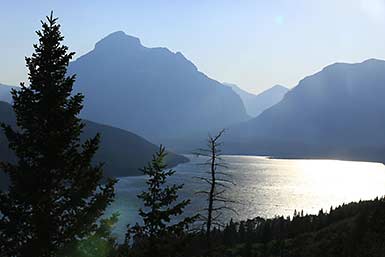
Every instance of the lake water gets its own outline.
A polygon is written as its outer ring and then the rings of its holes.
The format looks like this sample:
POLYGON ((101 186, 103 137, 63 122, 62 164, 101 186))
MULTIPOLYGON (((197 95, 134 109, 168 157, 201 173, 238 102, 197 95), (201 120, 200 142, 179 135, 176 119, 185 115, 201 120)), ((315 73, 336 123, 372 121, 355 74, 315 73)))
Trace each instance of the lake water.
MULTIPOLYGON (((385 168, 384 164, 374 163, 328 160, 295 160, 269 159, 264 157, 248 156, 224 156, 223 158, 228 167, 223 171, 230 175, 236 184, 227 192, 227 196, 238 203, 230 205, 237 210, 238 214, 226 213, 225 219, 243 220, 259 216, 269 218, 278 215, 288 216, 293 214, 295 210, 301 210, 309 214, 316 214, 322 208, 327 211, 331 206, 335 207, 344 203, 355 201, 371 199, 385 195, 385 168)), ((109 209, 107 213, 120 212, 119 221, 114 232, 120 237, 125 234, 126 224, 135 224, 139 219, 137 212, 141 205, 136 195, 145 189, 145 176, 125 177, 120 179, 116 187, 116 199, 109 209)), ((181 198, 190 198, 193 202, 187 210, 188 214, 194 213, 205 206, 205 200, 194 192, 205 189, 206 185, 194 176, 207 176, 208 167, 198 165, 205 161, 202 157, 186 156, 192 161, 174 167, 175 174, 169 183, 184 183, 185 186, 181 193, 181 198)))

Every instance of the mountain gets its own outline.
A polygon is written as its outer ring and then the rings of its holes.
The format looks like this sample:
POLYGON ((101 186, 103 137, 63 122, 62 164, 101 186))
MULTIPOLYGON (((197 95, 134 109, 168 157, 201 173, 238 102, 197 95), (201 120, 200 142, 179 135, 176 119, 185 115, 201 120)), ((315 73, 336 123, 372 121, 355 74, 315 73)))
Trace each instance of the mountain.
POLYGON ((240 124, 231 128, 226 139, 227 152, 250 154, 274 155, 284 157, 312 157, 383 161, 385 157, 385 61, 372 59, 356 64, 336 63, 325 68, 321 71, 300 81, 298 85, 287 93, 281 102, 270 108, 254 119, 240 124))
POLYGON ((223 84, 230 86, 234 91, 236 93, 240 96, 245 106, 247 112, 250 116, 255 117, 257 116, 267 109, 281 101, 286 93, 290 90, 285 87, 280 85, 276 85, 268 89, 257 95, 248 92, 238 87, 237 85, 228 83, 223 84))
POLYGON ((166 48, 148 48, 143 46, 138 38, 129 36, 120 31, 109 35, 97 43, 92 51, 82 56, 70 64, 69 72, 77 75, 75 88, 86 95, 85 106, 81 114, 83 118, 125 129, 145 137, 153 142, 161 143, 172 142, 181 144, 181 140, 189 141, 190 138, 198 138, 207 136, 208 131, 226 127, 248 119, 246 112, 240 97, 229 88, 199 72, 195 65, 185 58, 180 52, 174 53, 166 48))
POLYGON ((10 103, 12 99, 11 96, 10 92, 12 88, 18 89, 17 88, 19 87, 4 85, 5 84, 0 84, 0 101, 10 102, 8 103, 10 103))
MULTIPOLYGON (((99 132, 101 135, 101 145, 94 158, 95 163, 103 162, 105 174, 107 176, 114 177, 138 175, 142 174, 138 169, 142 167, 150 161, 152 156, 159 147, 134 134, 124 130, 108 126, 85 120, 86 126, 82 135, 82 140, 92 137, 99 132)), ((14 113, 10 104, 0 101, 0 123, 2 122, 16 127, 16 122, 14 113)), ((8 144, 4 134, 0 130, 0 160, 10 161, 14 160, 14 156, 8 148, 8 144)), ((171 153, 169 153, 167 161, 170 166, 174 166, 180 163, 188 161, 188 159, 182 156, 171 153)), ((4 175, 1 171, 0 174, 0 188, 4 187, 5 182, 4 175)))

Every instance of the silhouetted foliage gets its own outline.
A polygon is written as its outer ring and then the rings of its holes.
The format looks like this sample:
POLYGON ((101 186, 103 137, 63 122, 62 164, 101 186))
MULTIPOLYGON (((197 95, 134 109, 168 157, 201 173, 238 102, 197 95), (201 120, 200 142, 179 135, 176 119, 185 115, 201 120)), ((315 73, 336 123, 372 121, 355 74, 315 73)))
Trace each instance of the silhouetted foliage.
POLYGON ((36 32, 40 41, 34 45, 35 52, 26 61, 29 72, 30 86, 21 84, 21 89, 12 91, 14 111, 16 115, 18 130, 4 124, 2 125, 10 146, 17 156, 17 163, 1 163, 0 167, 10 178, 9 192, 0 192, 0 256, 54 256, 68 246, 98 230, 97 222, 114 196, 114 180, 108 180, 104 186, 99 183, 103 177, 102 165, 92 166, 91 161, 99 146, 99 134, 81 144, 80 138, 84 125, 77 116, 82 108, 83 95, 79 94, 71 95, 75 76, 67 76, 67 67, 74 54, 61 44, 63 39, 57 19, 51 13, 46 22, 42 22, 42 29, 36 32))
POLYGON ((140 256, 178 256, 178 250, 181 246, 185 232, 197 217, 187 217, 179 221, 172 221, 172 218, 176 218, 182 214, 186 206, 190 204, 190 200, 183 200, 177 203, 178 195, 178 191, 183 188, 183 185, 167 185, 167 178, 173 175, 176 171, 172 170, 166 170, 167 166, 164 161, 166 154, 165 148, 161 145, 159 151, 154 155, 152 160, 148 165, 142 169, 143 173, 148 177, 147 183, 148 189, 137 196, 143 201, 145 209, 140 209, 139 214, 143 220, 143 225, 137 224, 131 228, 129 225, 126 240, 126 245, 130 244, 131 235, 133 240, 132 245, 133 252, 140 256))
POLYGON ((385 250, 385 199, 376 199, 375 200, 343 205, 335 209, 331 209, 331 213, 324 213, 322 209, 318 215, 305 215, 301 212, 296 211, 292 218, 277 217, 272 219, 257 218, 236 223, 230 221, 222 231, 216 235, 215 241, 218 249, 222 249, 222 256, 240 256, 244 257, 257 256, 273 257, 277 256, 296 257, 311 257, 334 256, 338 257, 363 256, 384 256, 385 250))
MULTIPOLYGON (((238 222, 230 221, 223 229, 213 228, 211 235, 212 250, 209 255, 217 257, 275 257, 279 256, 294 257, 383 257, 385 252, 385 198, 339 206, 328 213, 320 211, 318 215, 308 215, 298 211, 294 217, 277 217, 270 219, 258 218, 238 222)), ((186 235, 189 241, 179 256, 188 257, 201 257, 208 255, 205 247, 206 241, 206 235, 205 230, 197 233, 190 233, 186 235)))
POLYGON ((71 246, 66 248, 64 252, 58 254, 59 257, 63 256, 78 257, 112 257, 118 255, 118 244, 115 237, 112 234, 112 230, 114 226, 118 221, 119 213, 115 213, 108 218, 100 220, 98 228, 93 232, 89 235, 83 239, 76 242, 71 246))

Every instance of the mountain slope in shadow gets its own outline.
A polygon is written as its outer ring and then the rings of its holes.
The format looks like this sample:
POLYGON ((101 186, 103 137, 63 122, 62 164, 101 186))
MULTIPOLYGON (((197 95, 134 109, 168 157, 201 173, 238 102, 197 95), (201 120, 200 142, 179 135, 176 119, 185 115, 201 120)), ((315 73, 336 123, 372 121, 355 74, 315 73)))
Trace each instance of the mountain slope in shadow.
POLYGON ((0 85, 0 101, 4 101, 10 103, 12 99, 11 94, 11 89, 16 89, 19 87, 12 86, 1 84, 0 85))
POLYGON ((143 46, 137 38, 129 36, 120 31, 109 35, 97 43, 92 51, 82 56, 70 64, 69 72, 77 75, 75 89, 85 94, 84 108, 81 114, 83 118, 129 130, 148 139, 153 142, 163 143, 168 142, 183 145, 191 138, 205 138, 210 130, 214 130, 230 126, 249 118, 246 112, 240 97, 229 88, 199 72, 195 65, 178 52, 174 53, 166 48, 148 48, 143 46))
POLYGON ((356 64, 337 63, 329 66, 317 73, 304 79, 293 89, 286 94, 283 100, 254 119, 240 124, 231 128, 227 136, 227 151, 235 153, 272 155, 286 157, 308 157, 337 158, 381 161, 385 159, 383 155, 385 148, 385 61, 372 59, 356 64))
MULTIPOLYGON (((101 162, 104 163, 104 170, 105 176, 114 177, 141 175, 140 169, 150 161, 153 154, 158 150, 158 146, 151 143, 139 136, 127 131, 109 126, 85 120, 85 127, 81 137, 83 141, 94 136, 98 133, 101 133, 101 143, 99 149, 94 157, 94 162, 97 163, 101 162)), ((14 113, 10 104, 0 101, 0 123, 4 123, 16 127, 16 121, 14 113)), ((14 161, 15 157, 8 147, 8 143, 3 132, 0 130, 0 161, 14 161)), ((180 163, 186 162, 189 160, 183 156, 172 153, 168 153, 167 162, 170 167, 174 166, 180 163)), ((4 174, 0 170, 0 188, 4 188, 6 181, 4 174)))

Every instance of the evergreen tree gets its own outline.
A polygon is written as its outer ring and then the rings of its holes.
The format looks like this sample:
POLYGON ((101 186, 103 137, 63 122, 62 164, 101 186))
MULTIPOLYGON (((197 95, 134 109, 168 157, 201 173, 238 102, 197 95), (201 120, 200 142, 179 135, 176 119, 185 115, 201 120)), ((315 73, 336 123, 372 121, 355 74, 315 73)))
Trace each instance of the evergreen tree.
POLYGON ((224 240, 224 244, 227 245, 231 246, 237 243, 237 230, 236 225, 233 221, 233 219, 230 219, 229 225, 228 223, 223 231, 224 240))
POLYGON ((86 236, 97 229, 97 221, 114 197, 114 181, 109 179, 105 185, 99 184, 103 176, 102 165, 91 166, 91 161, 98 148, 100 138, 99 134, 81 144, 80 138, 84 125, 78 117, 82 107, 83 96, 79 94, 71 95, 75 76, 67 76, 67 67, 74 54, 61 44, 63 39, 57 19, 51 13, 46 22, 42 22, 42 29, 36 32, 39 38, 39 43, 34 45, 35 52, 26 61, 29 72, 30 86, 21 84, 21 89, 12 93, 18 129, 13 129, 9 126, 2 124, 11 149, 15 152, 17 159, 16 163, 1 163, 0 167, 10 178, 10 186, 8 191, 0 193, 0 256, 34 256, 38 257, 54 256, 65 247, 86 236))
POLYGON ((112 230, 118 221, 119 214, 114 212, 110 217, 105 219, 101 219, 97 230, 93 232, 90 236, 82 240, 77 242, 74 247, 69 249, 71 251, 65 256, 76 257, 105 257, 112 256, 116 257, 118 254, 117 250, 118 250, 116 239, 112 234, 112 230))
POLYGON ((143 226, 137 224, 133 227, 128 229, 128 233, 127 242, 129 236, 133 235, 133 243, 134 247, 141 248, 143 256, 175 256, 181 241, 180 237, 188 226, 194 221, 196 217, 187 217, 178 222, 172 222, 171 219, 176 217, 182 215, 185 207, 190 204, 190 200, 186 200, 176 203, 178 196, 178 191, 183 188, 183 185, 175 185, 170 186, 166 185, 168 177, 172 176, 176 172, 173 170, 166 170, 167 166, 164 162, 166 155, 165 147, 161 146, 159 150, 153 157, 152 161, 142 171, 148 178, 147 183, 148 187, 147 191, 142 192, 138 197, 143 201, 145 210, 140 209, 139 214, 143 220, 143 226))

